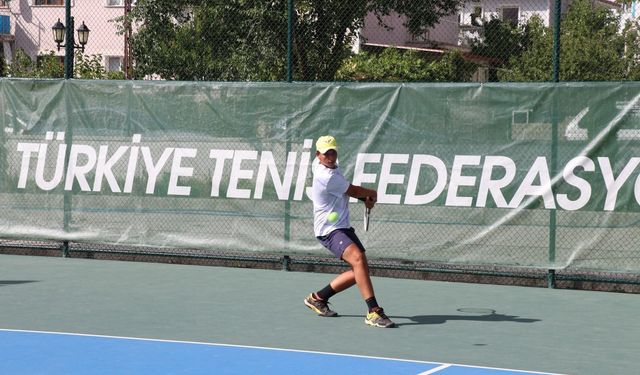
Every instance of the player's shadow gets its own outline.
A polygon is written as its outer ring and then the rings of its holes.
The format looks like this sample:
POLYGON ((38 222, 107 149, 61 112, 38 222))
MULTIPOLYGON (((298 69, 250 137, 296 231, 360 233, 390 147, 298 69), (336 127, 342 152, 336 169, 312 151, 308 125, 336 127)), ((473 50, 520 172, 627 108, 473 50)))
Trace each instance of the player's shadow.
POLYGON ((14 285, 30 283, 38 282, 38 280, 0 280, 0 286, 14 285))
POLYGON ((532 323, 540 321, 542 319, 526 318, 514 315, 501 314, 494 312, 487 314, 462 314, 464 313, 453 315, 427 315, 405 316, 390 316, 391 319, 395 321, 397 326, 422 325, 444 324, 448 321, 468 321, 491 322, 503 322, 526 323, 532 323), (402 322, 406 319, 411 321, 409 322, 402 322))
MULTIPOLYGON (((426 315, 406 316, 390 315, 389 318, 393 320, 397 326, 426 325, 444 324, 448 321, 468 321, 491 322, 503 322, 526 323, 532 323, 540 321, 542 319, 526 318, 514 315, 499 314, 492 310, 492 313, 480 313, 474 314, 466 313, 462 313, 454 315, 426 315), (406 322, 407 319, 411 322, 406 322)), ((343 317, 361 317, 356 315, 339 315, 343 317)))

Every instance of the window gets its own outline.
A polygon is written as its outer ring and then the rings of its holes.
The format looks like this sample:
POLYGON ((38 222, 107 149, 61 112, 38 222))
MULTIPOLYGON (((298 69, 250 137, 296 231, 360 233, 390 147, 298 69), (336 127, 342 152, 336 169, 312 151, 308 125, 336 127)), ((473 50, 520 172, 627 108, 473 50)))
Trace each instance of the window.
POLYGON ((482 11, 483 11, 481 6, 474 6, 471 15, 471 24, 474 26, 482 26, 482 11))
POLYGON ((105 59, 105 67, 107 71, 122 71, 123 63, 123 57, 121 56, 106 56, 105 59))
POLYGON ((63 6, 64 4, 64 0, 34 0, 34 5, 44 5, 63 6))
MULTIPOLYGON (((126 4, 124 3, 128 0, 106 0, 106 6, 111 7, 122 7, 126 4)), ((131 5, 135 4, 136 0, 131 0, 129 1, 131 5)))
POLYGON ((513 26, 517 26, 518 25, 519 17, 519 7, 503 7, 502 10, 502 19, 504 22, 508 22, 512 24, 513 26))

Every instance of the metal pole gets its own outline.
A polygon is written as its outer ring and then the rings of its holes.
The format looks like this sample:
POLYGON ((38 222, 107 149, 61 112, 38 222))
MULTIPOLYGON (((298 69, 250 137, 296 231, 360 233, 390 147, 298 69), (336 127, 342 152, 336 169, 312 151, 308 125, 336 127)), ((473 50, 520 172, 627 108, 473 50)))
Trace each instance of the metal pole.
MULTIPOLYGON (((560 58, 560 25, 561 19, 560 15, 561 9, 561 0, 555 0, 554 29, 553 71, 553 83, 559 83, 560 58)), ((552 109, 552 126, 551 149, 551 168, 553 177, 558 173, 557 169, 558 147, 558 113, 557 84, 554 90, 552 109)), ((549 232, 549 251, 548 258, 549 264, 555 263, 556 259, 557 220, 557 212, 555 208, 550 211, 549 232)), ((547 286, 550 288, 555 288, 556 282, 556 277, 555 270, 549 268, 547 276, 547 286)), ((552 186, 552 191, 556 189, 552 186)))
POLYGON ((125 28, 124 35, 124 71, 125 79, 132 79, 131 65, 131 54, 130 41, 132 32, 128 17, 131 10, 131 0, 125 0, 124 3, 125 28))
MULTIPOLYGON (((66 41, 65 46, 65 55, 64 59, 65 81, 73 78, 74 47, 75 43, 73 34, 74 26, 74 20, 71 14, 71 0, 65 0, 65 37, 66 41)), ((67 172, 66 167, 70 152, 72 140, 72 133, 71 122, 68 115, 70 113, 68 92, 65 96, 67 118, 67 123, 65 135, 65 142, 67 146, 65 158, 65 176, 67 172)), ((71 219, 71 209, 72 203, 71 192, 64 191, 63 196, 63 226, 65 233, 69 231, 69 226, 71 219)), ((69 250, 69 241, 64 239, 62 247, 62 256, 67 257, 69 250)))
POLYGON ((287 45, 287 82, 292 82, 293 56, 293 20, 294 4, 294 0, 288 0, 288 22, 287 45))
MULTIPOLYGON (((71 110, 68 90, 69 88, 66 84, 64 97, 65 103, 65 110, 67 114, 67 120, 65 132, 65 142, 66 146, 64 170, 64 175, 66 176, 68 172, 68 161, 70 156, 73 134, 73 130, 72 123, 69 117, 71 110)), ((63 190, 63 228, 65 233, 70 233, 70 225, 72 218, 72 191, 63 190)), ((65 257, 69 254, 69 240, 64 240, 62 248, 62 256, 65 257)))
MULTIPOLYGON (((287 53, 287 82, 292 82, 292 56, 293 34, 293 22, 294 0, 288 0, 288 18, 287 53)), ((291 236, 291 206, 290 197, 286 198, 284 210, 284 246, 286 252, 288 250, 291 236)), ((288 119, 285 130, 285 159, 288 160, 288 156, 291 149, 291 131, 289 121, 288 119)), ((287 255, 284 259, 288 259, 287 255)))
POLYGON ((65 32, 65 40, 66 38, 65 49, 64 65, 65 73, 65 79, 73 78, 73 70, 74 48, 74 38, 73 33, 74 27, 73 22, 74 24, 73 18, 71 15, 71 0, 65 0, 65 23, 66 27, 65 32))
POLYGON ((554 26, 554 39, 553 62, 553 82, 559 82, 560 58, 560 32, 561 14, 560 16, 561 8, 561 0, 555 0, 554 26))

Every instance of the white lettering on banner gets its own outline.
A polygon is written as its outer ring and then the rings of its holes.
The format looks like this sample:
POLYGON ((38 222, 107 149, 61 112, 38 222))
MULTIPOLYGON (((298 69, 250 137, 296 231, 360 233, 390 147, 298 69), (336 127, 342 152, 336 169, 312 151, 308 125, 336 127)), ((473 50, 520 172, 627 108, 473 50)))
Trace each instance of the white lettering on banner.
MULTIPOLYGON (((356 162, 354 171, 353 184, 358 185, 374 184, 376 181, 377 174, 367 173, 364 172, 366 164, 375 163, 380 163, 381 158, 381 154, 377 153, 372 154, 364 153, 366 154, 359 153, 356 157, 356 162)), ((354 198, 351 198, 351 202, 358 201, 354 198)))
POLYGON ((268 151, 263 151, 261 156, 256 183, 256 189, 254 193, 254 199, 262 199, 264 186, 266 180, 267 168, 269 171, 279 200, 288 200, 290 195, 290 189, 292 182, 295 164, 296 152, 289 152, 285 170, 285 174, 281 182, 276 163, 272 152, 268 151))
POLYGON ((404 204, 413 205, 422 205, 427 204, 435 200, 442 192, 446 186, 447 178, 447 172, 445 163, 440 159, 431 155, 414 155, 412 162, 411 169, 409 173, 409 179, 404 204), (432 166, 436 171, 436 182, 434 187, 427 193, 420 195, 416 194, 418 186, 420 172, 423 165, 432 166))
MULTIPOLYGON (((40 144, 36 169, 35 178, 36 185, 41 189, 45 191, 53 190, 62 180, 64 169, 64 158, 65 160, 67 146, 64 144, 59 145, 58 149, 56 162, 52 179, 47 182, 45 178, 46 162, 46 156, 48 148, 48 143, 40 144)), ((53 140, 53 132, 46 132, 46 140, 53 140)), ((56 140, 64 140, 64 132, 58 132, 56 140)))
POLYGON ((227 192, 227 198, 250 198, 251 190, 249 189, 242 189, 238 187, 239 180, 249 180, 253 178, 253 170, 247 169, 241 169, 242 162, 245 160, 257 160, 257 151, 238 150, 234 152, 229 185, 227 192))
POLYGON ((491 193, 491 196, 498 207, 507 207, 508 205, 501 190, 508 186, 513 180, 516 174, 516 166, 514 161, 507 157, 503 156, 487 156, 483 165, 481 180, 479 186, 476 207, 485 207, 486 205, 487 198, 491 193), (502 178, 494 180, 492 179, 494 167, 501 167, 506 172, 502 178))
POLYGON ((508 207, 515 208, 521 205, 526 196, 540 197, 541 195, 543 198, 545 208, 550 209, 555 208, 555 203, 553 199, 551 187, 551 179, 545 157, 537 157, 515 194, 508 207), (541 182, 537 185, 533 184, 537 178, 541 182))
POLYGON ((149 147, 141 147, 140 151, 142 152, 144 164, 145 165, 148 177, 146 189, 145 194, 154 194, 156 182, 158 177, 164 166, 174 150, 173 148, 166 148, 156 163, 154 164, 150 149, 149 147))
POLYGON ((141 139, 141 134, 135 134, 132 138, 132 144, 135 144, 131 148, 128 165, 127 166, 127 171, 124 188, 124 193, 131 193, 132 191, 133 183, 138 160, 139 146, 135 146, 140 143, 141 139))
POLYGON ((567 194, 557 194, 557 202, 560 207, 566 210, 573 211, 578 210, 586 205, 588 202, 592 192, 591 185, 585 180, 575 175, 574 170, 580 166, 585 171, 591 172, 595 171, 595 163, 590 159, 584 156, 580 156, 570 160, 565 166, 563 170, 563 178, 568 184, 577 188, 581 194, 574 200, 570 200, 567 194))
POLYGON ((620 189, 640 162, 640 158, 636 157, 632 157, 624 168, 619 174, 618 178, 614 178, 609 158, 602 157, 598 157, 598 162, 602 171, 607 191, 604 207, 604 211, 613 211, 615 207, 618 193, 620 189))
POLYGON ((113 173, 112 169, 115 163, 129 150, 128 146, 120 146, 115 153, 107 160, 107 156, 108 146, 104 145, 99 148, 95 179, 93 187, 93 191, 101 191, 103 177, 105 176, 112 192, 120 192, 120 189, 113 173))
POLYGON ((65 190, 72 190, 74 180, 77 180, 82 191, 92 191, 88 183, 86 176, 95 166, 97 158, 95 149, 93 147, 86 145, 72 145, 71 148, 70 157, 65 185, 65 190), (81 159, 85 159, 83 165, 81 159))
POLYGON ((38 152, 40 148, 46 146, 46 144, 43 145, 31 143, 19 143, 17 146, 17 151, 23 153, 22 156, 21 169, 17 187, 20 189, 24 189, 26 186, 30 164, 32 154, 38 152))
POLYGON ((189 177, 193 175, 193 168, 189 167, 184 167, 180 164, 183 158, 195 158, 197 154, 197 149, 190 149, 176 148, 174 152, 174 156, 171 169, 168 190, 167 195, 177 195, 188 196, 190 195, 191 187, 187 186, 179 186, 178 181, 179 177, 189 177))
POLYGON ((461 186, 475 186, 476 177, 470 176, 464 176, 462 170, 465 165, 476 166, 480 164, 481 157, 478 155, 456 155, 454 159, 451 175, 448 192, 446 199, 445 205, 450 206, 454 206, 471 207, 472 203, 472 197, 464 197, 458 196, 458 188, 461 186))
POLYGON ((210 150, 209 158, 216 160, 213 172, 211 186, 211 197, 219 197, 220 193, 220 185, 222 180, 225 161, 233 158, 234 150, 210 150))
MULTIPOLYGON (((206 170, 211 176, 201 175, 203 170, 194 168, 203 162, 197 158, 200 151, 196 148, 170 148, 158 149, 143 145, 140 134, 133 135, 129 145, 112 145, 71 144, 65 141, 65 132, 47 132, 43 143, 19 142, 16 149, 21 159, 17 188, 49 191, 59 188, 69 191, 76 185, 82 192, 103 192, 105 187, 112 193, 131 194, 136 183, 146 183, 145 194, 164 194, 187 197, 193 193, 190 182, 211 180, 209 196, 236 199, 262 199, 266 196, 275 196, 279 200, 303 201, 305 194, 309 200, 313 139, 305 139, 300 152, 290 151, 276 155, 272 150, 228 149, 209 149, 206 170), (163 184, 159 184, 160 176, 168 176, 163 184), (266 189, 272 189, 273 195, 267 194, 266 189), (167 191, 157 191, 160 185, 167 191)), ((633 189, 635 204, 640 205, 640 176, 636 176, 640 165, 640 157, 632 157, 625 161, 615 160, 615 165, 625 166, 614 171, 613 162, 609 157, 590 158, 586 156, 578 156, 568 161, 553 180, 546 156, 537 156, 526 170, 510 157, 502 155, 454 155, 449 168, 444 160, 434 155, 401 153, 360 153, 355 156, 353 184, 376 187, 378 194, 378 202, 384 204, 427 205, 441 198, 445 206, 516 208, 540 198, 546 209, 560 208, 569 211, 581 210, 590 203, 596 203, 604 211, 614 211, 625 186, 633 189), (591 202, 594 183, 602 185, 605 193, 603 202, 591 202), (552 184, 563 184, 567 188, 554 195, 552 184), (515 191, 511 197, 507 192, 515 191)))
POLYGON ((403 184, 405 176, 401 174, 391 174, 391 166, 394 164, 406 164, 409 159, 409 154, 385 154, 382 165, 378 188, 378 202, 383 203, 396 204, 400 204, 401 198, 401 194, 388 194, 387 192, 389 184, 403 184))
POLYGON ((381 154, 377 153, 372 154, 366 153, 359 153, 356 157, 356 161, 354 173, 353 183, 356 185, 360 185, 370 183, 375 183, 377 175, 376 174, 366 173, 364 171, 366 164, 371 163, 380 163, 381 158, 381 154))
MULTIPOLYGON (((298 201, 302 199, 302 195, 305 190, 306 178, 308 174, 309 167, 311 163, 311 152, 306 151, 301 153, 298 175, 296 181, 296 186, 293 199, 298 201)), ((305 139, 303 145, 303 151, 312 148, 313 140, 309 139, 305 139)), ((308 196, 310 197, 310 186, 308 196)))
POLYGON ((640 174, 636 179, 636 180, 634 188, 634 196, 637 204, 638 203, 640 206, 640 174))

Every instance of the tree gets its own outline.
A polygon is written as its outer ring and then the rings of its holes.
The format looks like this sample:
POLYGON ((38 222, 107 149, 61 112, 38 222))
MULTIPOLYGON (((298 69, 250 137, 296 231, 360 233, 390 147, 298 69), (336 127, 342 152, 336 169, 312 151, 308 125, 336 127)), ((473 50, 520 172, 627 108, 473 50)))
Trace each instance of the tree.
POLYGON ((522 54, 528 39, 528 25, 523 27, 514 25, 510 22, 506 22, 497 18, 493 18, 483 24, 483 37, 471 41, 472 54, 485 57, 489 65, 489 81, 497 81, 497 70, 505 66, 511 58, 518 57, 522 54))
POLYGON ((246 0, 139 0, 123 24, 136 25, 131 41, 132 53, 138 75, 158 75, 165 79, 186 80, 275 80, 284 77, 284 52, 286 48, 286 2, 280 1, 246 0))
POLYGON ((362 52, 346 60, 336 75, 336 79, 346 81, 393 82, 460 82, 469 81, 472 74, 477 68, 476 64, 464 60, 458 51, 447 52, 441 59, 429 61, 414 51, 401 52, 395 48, 386 48, 381 54, 362 52))
MULTIPOLYGON (((594 6, 589 0, 576 0, 571 5, 568 12, 564 15, 561 25, 560 64, 560 79, 564 81, 598 81, 634 79, 640 69, 637 62, 638 50, 638 33, 619 33, 619 18, 605 8, 594 6)), ((553 29, 544 26, 539 18, 531 18, 527 24, 522 53, 514 54, 510 59, 508 65, 498 72, 498 76, 501 81, 552 81, 553 70, 549 68, 552 62, 553 42, 553 29)))
MULTIPOLYGON (((135 31, 131 43, 137 70, 144 75, 158 75, 166 79, 189 80, 281 80, 285 77, 287 57, 287 0, 139 0, 126 19, 122 19, 121 26, 132 24, 135 31)), ((333 80, 343 61, 351 55, 350 46, 364 24, 364 17, 371 11, 380 17, 394 11, 408 16, 407 26, 412 33, 418 34, 435 23, 442 15, 454 13, 462 0, 431 0, 423 1, 401 0, 295 0, 293 58, 294 78, 298 80, 333 80)))
POLYGON ((351 55, 350 47, 356 40, 358 31, 364 26, 364 19, 369 12, 373 12, 378 18, 378 22, 385 26, 382 17, 393 12, 408 16, 405 25, 411 34, 420 35, 427 29, 436 24, 441 17, 455 13, 463 0, 427 0, 423 1, 407 0, 308 0, 302 1, 298 0, 296 8, 295 36, 294 49, 295 53, 294 64, 297 76, 303 80, 332 80, 345 59, 351 55))

